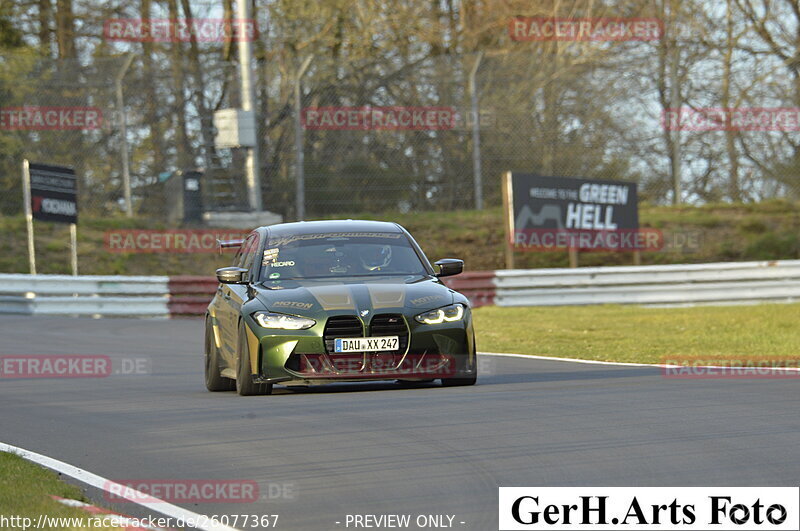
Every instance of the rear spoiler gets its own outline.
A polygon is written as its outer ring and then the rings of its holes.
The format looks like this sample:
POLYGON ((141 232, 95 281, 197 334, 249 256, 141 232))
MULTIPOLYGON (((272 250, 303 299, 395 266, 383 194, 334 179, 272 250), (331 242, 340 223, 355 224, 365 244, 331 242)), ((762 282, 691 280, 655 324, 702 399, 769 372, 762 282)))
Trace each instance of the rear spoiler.
POLYGON ((235 248, 239 248, 244 241, 243 239, 221 240, 217 239, 217 245, 219 249, 220 255, 224 249, 235 248))

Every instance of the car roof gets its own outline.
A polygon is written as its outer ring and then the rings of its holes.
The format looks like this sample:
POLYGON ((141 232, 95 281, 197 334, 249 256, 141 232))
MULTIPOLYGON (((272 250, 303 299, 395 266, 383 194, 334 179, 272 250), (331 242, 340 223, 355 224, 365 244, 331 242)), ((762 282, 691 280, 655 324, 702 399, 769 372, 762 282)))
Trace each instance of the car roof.
POLYGON ((262 227, 268 230, 271 236, 290 236, 306 234, 315 234, 333 232, 373 232, 400 233, 404 231, 395 223, 391 222, 364 220, 331 220, 294 222, 278 224, 262 227))

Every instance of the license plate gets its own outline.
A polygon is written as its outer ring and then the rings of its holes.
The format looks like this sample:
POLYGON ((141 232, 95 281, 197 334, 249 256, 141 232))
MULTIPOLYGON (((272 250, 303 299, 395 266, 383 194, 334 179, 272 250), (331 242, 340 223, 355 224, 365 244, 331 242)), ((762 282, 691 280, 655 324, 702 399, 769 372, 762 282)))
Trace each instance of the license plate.
POLYGON ((399 349, 399 336, 387 336, 383 337, 346 338, 335 338, 334 351, 338 353, 351 352, 368 352, 395 351, 399 349))

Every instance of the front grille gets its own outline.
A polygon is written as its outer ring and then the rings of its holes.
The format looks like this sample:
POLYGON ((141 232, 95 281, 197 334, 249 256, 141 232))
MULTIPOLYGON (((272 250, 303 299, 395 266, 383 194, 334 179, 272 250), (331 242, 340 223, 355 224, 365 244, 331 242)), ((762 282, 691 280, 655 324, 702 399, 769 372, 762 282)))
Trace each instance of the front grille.
POLYGON ((363 337, 363 326, 361 321, 355 316, 335 316, 329 318, 324 329, 324 340, 326 352, 330 353, 334 353, 334 338, 341 338, 363 337))
POLYGON ((356 316, 335 316, 328 319, 323 334, 326 354, 293 354, 286 363, 286 368, 299 373, 308 378, 396 378, 405 376, 411 378, 428 377, 438 369, 438 364, 430 364, 425 354, 410 356, 406 354, 410 341, 409 330, 405 318, 400 314, 378 314, 370 320, 367 337, 398 336, 398 350, 387 352, 366 352, 334 353, 334 343, 336 338, 356 338, 365 336, 365 329, 361 320, 356 316))
POLYGON ((393 336, 399 336, 399 347, 397 352, 404 353, 408 346, 409 334, 404 317, 399 314, 380 314, 374 316, 370 324, 370 337, 393 336))

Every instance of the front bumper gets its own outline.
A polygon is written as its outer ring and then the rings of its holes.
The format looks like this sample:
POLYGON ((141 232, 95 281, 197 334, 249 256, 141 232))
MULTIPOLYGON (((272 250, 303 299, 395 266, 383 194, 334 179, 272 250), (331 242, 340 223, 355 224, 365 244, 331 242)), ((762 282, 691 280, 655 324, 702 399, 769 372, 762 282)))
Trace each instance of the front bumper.
POLYGON ((404 350, 390 353, 372 352, 339 354, 327 351, 322 331, 324 323, 303 331, 266 330, 253 323, 248 323, 258 343, 258 349, 253 351, 259 371, 255 379, 290 385, 312 385, 343 381, 424 380, 443 378, 462 378, 474 375, 476 370, 475 347, 471 317, 468 312, 464 319, 458 322, 426 325, 406 320, 408 331, 408 341, 404 350))

